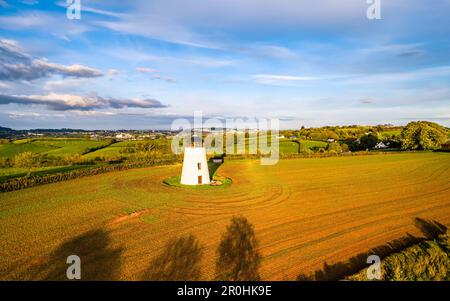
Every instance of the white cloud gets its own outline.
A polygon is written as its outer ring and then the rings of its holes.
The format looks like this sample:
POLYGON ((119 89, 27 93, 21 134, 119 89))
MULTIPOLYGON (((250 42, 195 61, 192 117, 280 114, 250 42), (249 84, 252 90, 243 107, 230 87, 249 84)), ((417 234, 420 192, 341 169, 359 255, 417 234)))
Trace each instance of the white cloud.
POLYGON ((53 63, 41 58, 34 58, 23 50, 17 42, 12 40, 6 40, 0 39, 0 80, 33 80, 56 74, 59 75, 73 77, 85 77, 89 78, 102 76, 101 72, 93 68, 79 64, 69 65, 65 65, 53 63))
POLYGON ((136 70, 137 72, 142 73, 156 73, 157 71, 156 69, 144 67, 137 67, 136 70))
POLYGON ((107 75, 111 77, 116 76, 120 73, 118 70, 114 69, 110 69, 107 71, 107 75))
POLYGON ((12 104, 10 103, 26 105, 42 105, 47 107, 48 109, 60 111, 73 110, 91 110, 101 108, 113 108, 118 109, 130 107, 141 108, 162 108, 167 107, 159 101, 154 99, 144 99, 132 98, 128 99, 112 98, 104 98, 94 94, 86 96, 75 95, 71 94, 58 94, 52 92, 46 95, 4 95, 0 94, 0 104, 12 104))
POLYGON ((283 85, 290 85, 306 81, 316 80, 318 78, 307 76, 299 76, 287 75, 265 74, 256 74, 251 76, 254 82, 255 82, 259 84, 270 85, 282 86, 283 85))

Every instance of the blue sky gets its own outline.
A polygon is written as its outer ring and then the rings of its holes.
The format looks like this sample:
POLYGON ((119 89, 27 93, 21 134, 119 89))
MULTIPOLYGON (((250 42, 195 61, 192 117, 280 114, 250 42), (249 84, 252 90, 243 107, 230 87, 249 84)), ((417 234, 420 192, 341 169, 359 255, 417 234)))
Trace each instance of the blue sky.
POLYGON ((405 124, 412 120, 431 120, 450 127, 450 0, 381 0, 381 20, 369 20, 366 16, 367 0, 278 0, 167 0, 109 1, 81 0, 81 20, 70 20, 66 18, 66 1, 0 0, 0 125, 15 128, 57 128, 66 127, 92 129, 153 128, 169 128, 173 119, 192 116, 194 111, 202 111, 204 116, 224 118, 241 117, 280 118, 282 128, 297 128, 303 125, 309 126, 382 123, 405 124))

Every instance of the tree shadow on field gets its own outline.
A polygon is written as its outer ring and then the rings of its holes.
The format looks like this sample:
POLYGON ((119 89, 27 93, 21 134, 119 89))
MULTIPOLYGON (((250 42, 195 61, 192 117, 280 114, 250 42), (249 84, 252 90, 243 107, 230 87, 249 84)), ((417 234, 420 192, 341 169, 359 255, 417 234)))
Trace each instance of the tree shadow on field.
POLYGON ((197 239, 192 235, 170 240, 166 245, 162 254, 152 261, 149 267, 143 274, 143 280, 162 281, 196 281, 200 279, 201 275, 201 265, 202 249, 197 239))
POLYGON ((434 220, 427 220, 416 217, 414 221, 415 226, 420 229, 425 237, 417 237, 407 233, 405 236, 387 243, 383 245, 375 247, 367 252, 361 253, 345 261, 330 265, 325 262, 323 268, 309 275, 301 274, 297 277, 297 280, 302 281, 336 281, 344 279, 346 276, 350 276, 359 272, 363 269, 368 267, 367 258, 371 255, 377 255, 382 259, 392 254, 400 252, 405 249, 421 242, 427 239, 432 239, 436 238, 440 235, 446 233, 447 229, 445 226, 434 220))
POLYGON ((447 232, 447 227, 444 225, 434 220, 428 220, 417 217, 416 217, 414 221, 416 227, 419 228, 426 238, 431 239, 433 239, 447 232))
POLYGON ((39 274, 44 274, 44 280, 68 280, 66 274, 68 268, 71 264, 66 263, 67 257, 71 255, 76 255, 80 258, 81 268, 81 280, 117 280, 120 272, 122 248, 113 248, 109 247, 111 239, 107 231, 100 229, 87 232, 63 243, 57 249, 51 253, 46 265, 40 268, 39 274))
POLYGON ((222 236, 221 241, 217 249, 216 271, 215 280, 224 281, 260 281, 259 267, 261 262, 261 256, 258 250, 258 243, 253 226, 244 216, 233 216, 230 225, 228 225, 226 231, 222 236))

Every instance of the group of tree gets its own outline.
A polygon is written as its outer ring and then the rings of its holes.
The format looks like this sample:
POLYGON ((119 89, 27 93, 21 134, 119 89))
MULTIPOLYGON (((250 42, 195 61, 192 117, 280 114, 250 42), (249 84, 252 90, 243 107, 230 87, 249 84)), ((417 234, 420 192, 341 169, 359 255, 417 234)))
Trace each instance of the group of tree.
POLYGON ((441 148, 441 146, 449 140, 449 131, 445 128, 433 122, 421 121, 415 122, 410 122, 403 130, 401 134, 401 145, 402 149, 407 150, 433 150, 441 148))
MULTIPOLYGON (((380 141, 392 148, 397 148, 405 150, 434 150, 439 149, 447 144, 449 140, 449 129, 432 122, 424 121, 409 122, 405 127, 394 127, 390 125, 386 126, 340 126, 333 127, 329 126, 317 128, 307 128, 303 127, 299 130, 281 131, 284 135, 290 138, 295 137, 299 139, 326 141, 339 141, 342 148, 343 143, 347 144, 351 151, 356 151, 373 149, 380 141)), ((329 150, 339 153, 340 151, 338 146, 332 142, 325 150, 329 150)))

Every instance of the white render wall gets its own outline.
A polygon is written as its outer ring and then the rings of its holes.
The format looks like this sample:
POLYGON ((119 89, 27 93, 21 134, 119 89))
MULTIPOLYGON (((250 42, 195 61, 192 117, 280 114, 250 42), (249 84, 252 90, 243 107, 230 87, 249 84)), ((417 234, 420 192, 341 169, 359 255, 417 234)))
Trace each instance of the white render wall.
POLYGON ((184 150, 184 156, 182 172, 181 179, 181 184, 188 185, 198 185, 198 176, 202 176, 202 184, 210 184, 209 171, 207 163, 206 150, 202 147, 186 147, 184 150), (201 167, 199 171, 198 167, 198 163, 200 163, 201 167))

